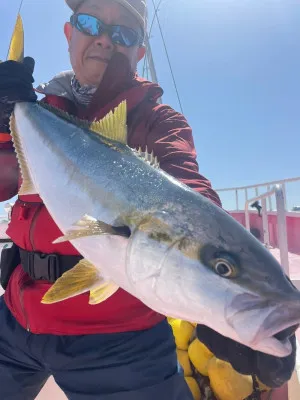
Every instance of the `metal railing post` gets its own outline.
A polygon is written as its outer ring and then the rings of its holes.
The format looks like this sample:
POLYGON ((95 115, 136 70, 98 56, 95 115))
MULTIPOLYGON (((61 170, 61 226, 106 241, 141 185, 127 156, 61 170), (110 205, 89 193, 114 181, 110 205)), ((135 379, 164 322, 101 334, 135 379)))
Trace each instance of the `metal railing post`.
POLYGON ((239 201, 238 190, 236 190, 236 210, 239 210, 239 201))
MULTIPOLYGON (((272 198, 270 195, 268 199, 269 205, 269 210, 272 211, 272 198)), ((268 191, 272 190, 271 189, 270 185, 268 185, 267 190, 268 191)))
MULTIPOLYGON (((262 224, 263 230, 264 244, 268 247, 270 247, 269 232, 268 216, 267 211, 267 203, 266 198, 262 198, 262 224)), ((270 196, 269 197, 270 199, 270 196)))
POLYGON ((250 225, 249 204, 255 201, 260 200, 262 201, 262 213, 263 225, 264 243, 266 246, 270 246, 269 239, 268 215, 267 210, 267 199, 275 193, 276 199, 277 218, 278 238, 278 245, 280 252, 280 258, 281 264, 283 268, 287 275, 289 275, 289 266, 288 243, 287 237, 286 214, 284 188, 280 185, 275 185, 273 189, 252 199, 248 199, 245 203, 245 221, 246 229, 250 232, 250 225))
POLYGON ((249 203, 250 202, 246 201, 245 208, 245 226, 248 231, 250 231, 250 222, 249 207, 249 203))
POLYGON ((275 193, 276 199, 277 217, 278 239, 278 246, 280 250, 280 256, 281 264, 286 274, 289 276, 289 267, 288 244, 287 235, 286 214, 285 197, 283 188, 279 185, 276 185, 275 193))
POLYGON ((286 211, 287 208, 287 202, 286 189, 286 185, 284 182, 282 185, 283 196, 284 200, 284 205, 286 211))

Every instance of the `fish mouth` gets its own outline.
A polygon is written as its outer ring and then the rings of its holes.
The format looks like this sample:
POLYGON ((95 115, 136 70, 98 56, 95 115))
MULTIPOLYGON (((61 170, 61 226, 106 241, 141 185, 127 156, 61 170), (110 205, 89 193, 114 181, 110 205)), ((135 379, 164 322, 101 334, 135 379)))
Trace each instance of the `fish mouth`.
POLYGON ((291 354, 292 350, 292 343, 290 339, 295 333, 299 327, 299 324, 294 324, 296 325, 290 326, 271 336, 260 340, 259 337, 256 340, 256 346, 260 349, 259 351, 279 357, 285 357, 291 354), (265 350, 270 348, 270 351, 265 350))
POLYGON ((240 342, 245 345, 255 350, 275 356, 282 357, 288 356, 292 350, 290 338, 300 326, 300 307, 297 301, 279 304, 274 301, 264 301, 256 295, 248 294, 239 294, 226 306, 225 313, 226 320, 236 333, 240 342))
POLYGON ((284 321, 279 326, 276 323, 282 315, 281 309, 275 309, 269 316, 266 320, 264 324, 259 331, 253 342, 253 344, 259 347, 262 345, 260 344, 269 345, 277 352, 276 356, 283 357, 288 356, 292 351, 292 347, 290 339, 296 332, 300 325, 300 320, 296 317, 295 319, 284 321), (268 329, 264 328, 269 325, 268 329))
POLYGON ((280 340, 284 340, 287 338, 289 338, 295 334, 298 329, 300 325, 300 324, 296 324, 283 330, 279 332, 274 335, 273 335, 276 339, 280 340))

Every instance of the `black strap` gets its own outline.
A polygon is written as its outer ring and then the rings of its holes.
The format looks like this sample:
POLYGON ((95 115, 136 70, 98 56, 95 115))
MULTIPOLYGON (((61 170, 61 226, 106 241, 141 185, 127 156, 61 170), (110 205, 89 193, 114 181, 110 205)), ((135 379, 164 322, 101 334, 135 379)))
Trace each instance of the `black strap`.
POLYGON ((20 248, 21 264, 26 273, 34 280, 45 280, 53 283, 67 271, 73 268, 83 257, 81 256, 64 255, 52 254, 47 254, 36 252, 29 252, 20 248))
POLYGON ((0 283, 4 290, 6 290, 10 278, 12 274, 15 269, 20 263, 20 255, 18 246, 14 243, 13 242, 11 246, 4 246, 1 253, 0 270, 0 283))

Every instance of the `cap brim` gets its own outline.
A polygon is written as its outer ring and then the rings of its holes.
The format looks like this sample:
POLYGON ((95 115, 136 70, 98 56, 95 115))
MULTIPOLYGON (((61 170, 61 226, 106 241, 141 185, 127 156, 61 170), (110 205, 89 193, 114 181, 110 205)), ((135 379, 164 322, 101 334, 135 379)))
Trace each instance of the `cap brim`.
MULTIPOLYGON (((140 15, 132 5, 125 0, 114 0, 127 9, 138 21, 141 25, 144 31, 145 27, 145 22, 141 15, 140 15)), ((68 6, 74 11, 85 1, 83 0, 65 0, 68 6)))

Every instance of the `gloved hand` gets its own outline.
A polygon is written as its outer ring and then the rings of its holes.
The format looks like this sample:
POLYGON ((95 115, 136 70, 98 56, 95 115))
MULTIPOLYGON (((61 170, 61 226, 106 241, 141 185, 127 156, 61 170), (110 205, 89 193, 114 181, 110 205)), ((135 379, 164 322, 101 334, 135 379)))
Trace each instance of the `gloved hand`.
POLYGON ((14 61, 7 61, 0 64, 0 132, 5 133, 9 133, 9 118, 13 110, 14 104, 21 101, 32 102, 36 101, 37 97, 32 86, 34 80, 32 75, 34 70, 34 59, 30 57, 25 57, 22 63, 14 61))
POLYGON ((293 372, 295 367, 296 357, 296 339, 294 334, 289 338, 293 349, 291 354, 289 356, 281 358, 272 356, 252 349, 233 340, 223 336, 209 328, 203 325, 197 325, 196 331, 198 339, 207 346, 214 355, 221 360, 229 362, 236 371, 242 374, 249 375, 254 375, 263 383, 269 387, 272 388, 280 387, 291 378, 293 372))

